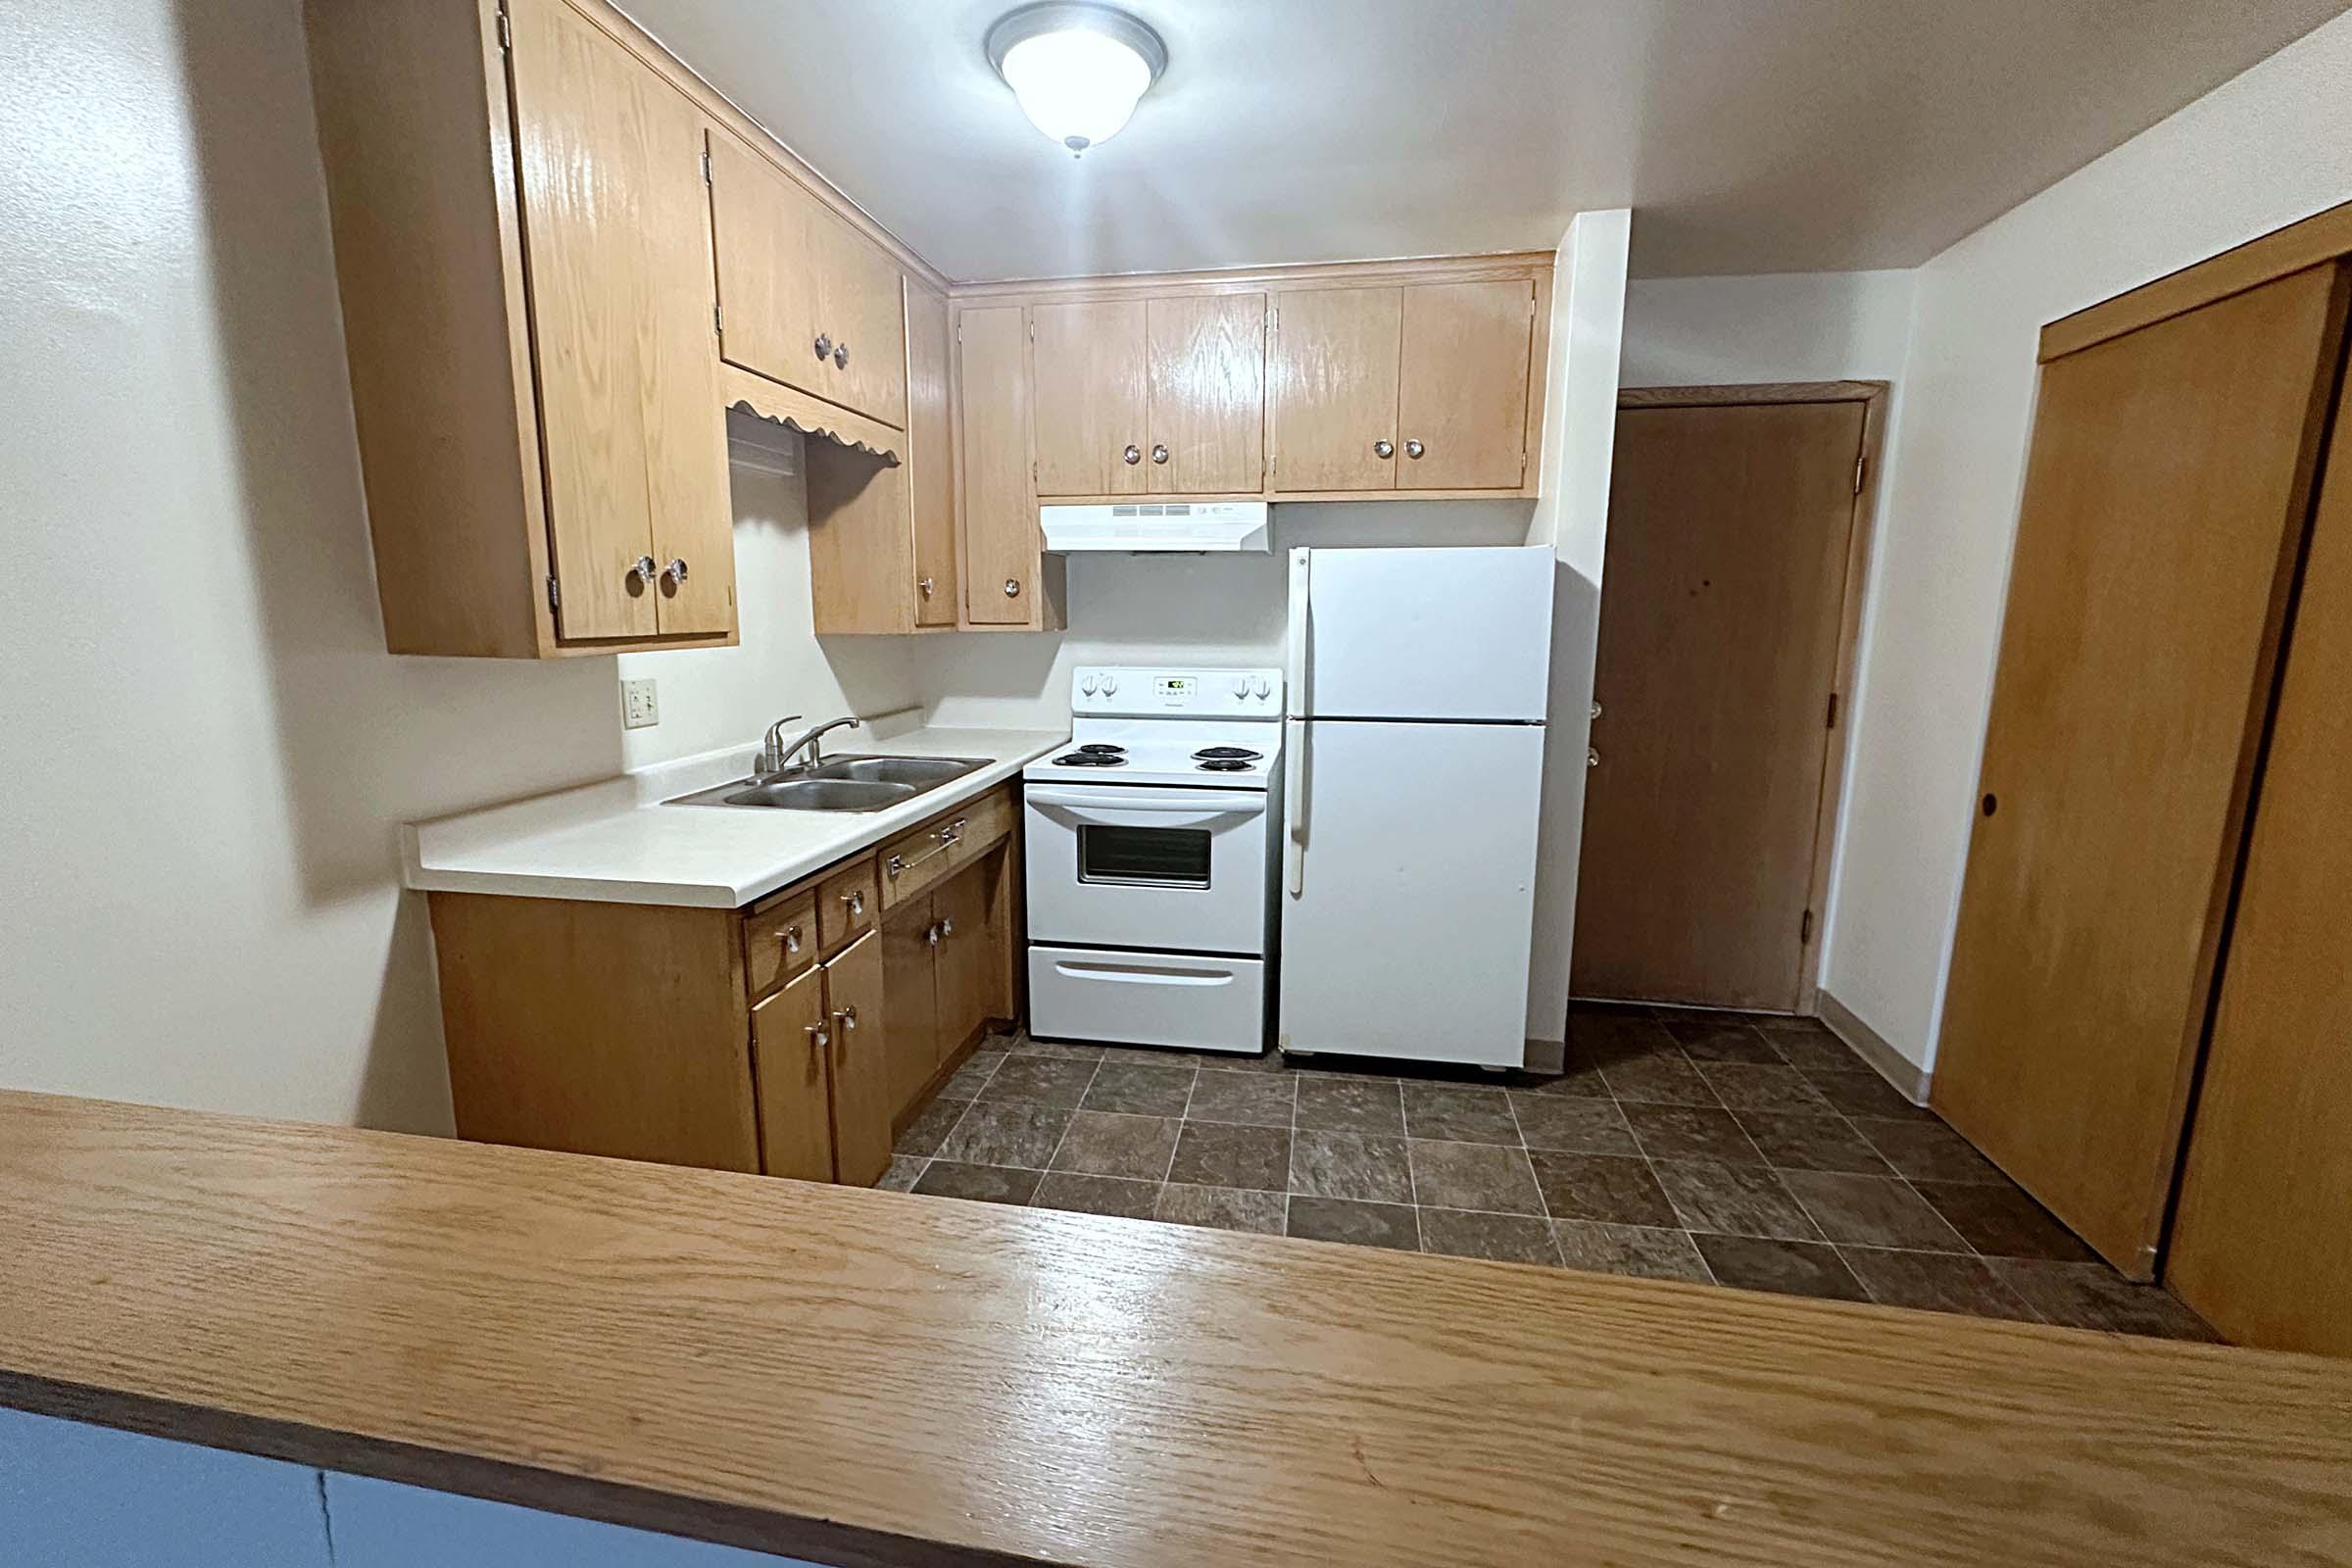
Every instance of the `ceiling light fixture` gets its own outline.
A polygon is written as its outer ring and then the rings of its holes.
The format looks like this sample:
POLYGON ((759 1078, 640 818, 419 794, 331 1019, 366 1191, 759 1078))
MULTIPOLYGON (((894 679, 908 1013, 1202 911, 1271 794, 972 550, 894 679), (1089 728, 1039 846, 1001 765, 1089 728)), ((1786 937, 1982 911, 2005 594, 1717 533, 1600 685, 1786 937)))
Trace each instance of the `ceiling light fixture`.
POLYGON ((1165 70, 1168 51, 1152 27, 1124 12, 1080 0, 1049 0, 1007 13, 990 28, 984 44, 988 57, 1034 126, 1077 155, 1109 138, 1125 125, 1140 99, 1165 70))

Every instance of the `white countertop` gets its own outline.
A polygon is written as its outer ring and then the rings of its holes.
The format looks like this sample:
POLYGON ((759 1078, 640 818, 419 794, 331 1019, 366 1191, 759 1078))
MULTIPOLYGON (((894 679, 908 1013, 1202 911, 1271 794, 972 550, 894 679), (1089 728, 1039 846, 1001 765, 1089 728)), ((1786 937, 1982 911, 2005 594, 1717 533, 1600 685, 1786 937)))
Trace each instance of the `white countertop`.
POLYGON ((632 771, 600 783, 403 828, 405 882, 412 889, 708 907, 742 906, 1017 775, 1025 763, 1066 743, 1068 732, 929 727, 877 739, 869 732, 834 733, 834 754, 987 758, 988 765, 890 808, 866 813, 666 805, 667 800, 747 775, 757 743, 632 771))

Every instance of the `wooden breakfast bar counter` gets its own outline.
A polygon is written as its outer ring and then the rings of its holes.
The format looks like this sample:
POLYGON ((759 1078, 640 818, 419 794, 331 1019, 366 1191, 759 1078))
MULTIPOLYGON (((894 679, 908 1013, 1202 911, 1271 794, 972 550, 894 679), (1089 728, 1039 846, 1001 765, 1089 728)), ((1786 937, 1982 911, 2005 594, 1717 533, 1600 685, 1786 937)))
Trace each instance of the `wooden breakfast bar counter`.
POLYGON ((0 1405, 823 1563, 1288 1564, 2171 1564, 2352 1563, 2352 1365, 2307 1358, 922 1198, 334 1128, 0 1092, 0 1405))

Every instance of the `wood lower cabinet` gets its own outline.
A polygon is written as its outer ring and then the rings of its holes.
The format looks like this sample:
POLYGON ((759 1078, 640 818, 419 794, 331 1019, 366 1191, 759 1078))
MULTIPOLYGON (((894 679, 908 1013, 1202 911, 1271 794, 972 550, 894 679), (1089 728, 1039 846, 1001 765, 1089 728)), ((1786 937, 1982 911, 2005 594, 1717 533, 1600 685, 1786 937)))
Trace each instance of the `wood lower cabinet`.
POLYGON ((912 831, 938 846, 944 875, 884 909, 884 848, 871 848, 740 911, 449 893, 429 895, 458 1132, 468 1139, 818 1180, 871 1185, 888 1166, 893 1136, 954 1068, 959 1052, 992 1022, 1012 1017, 1019 860, 1015 787, 1004 785, 912 831))

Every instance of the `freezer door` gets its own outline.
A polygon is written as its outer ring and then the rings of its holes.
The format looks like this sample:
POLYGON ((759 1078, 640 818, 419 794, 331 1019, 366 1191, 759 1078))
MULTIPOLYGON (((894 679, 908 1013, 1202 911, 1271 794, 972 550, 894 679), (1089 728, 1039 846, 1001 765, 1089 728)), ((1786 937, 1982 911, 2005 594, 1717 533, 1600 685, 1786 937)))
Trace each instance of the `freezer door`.
POLYGON ((1290 669, 1293 711, 1314 717, 1539 721, 1546 716, 1555 557, 1544 547, 1328 549, 1295 552, 1292 574, 1290 669))
POLYGON ((1538 726, 1316 721, 1305 722, 1302 788, 1286 802, 1288 862, 1282 896, 1279 1028, 1285 1050, 1499 1066, 1523 1063, 1544 729, 1538 726))

